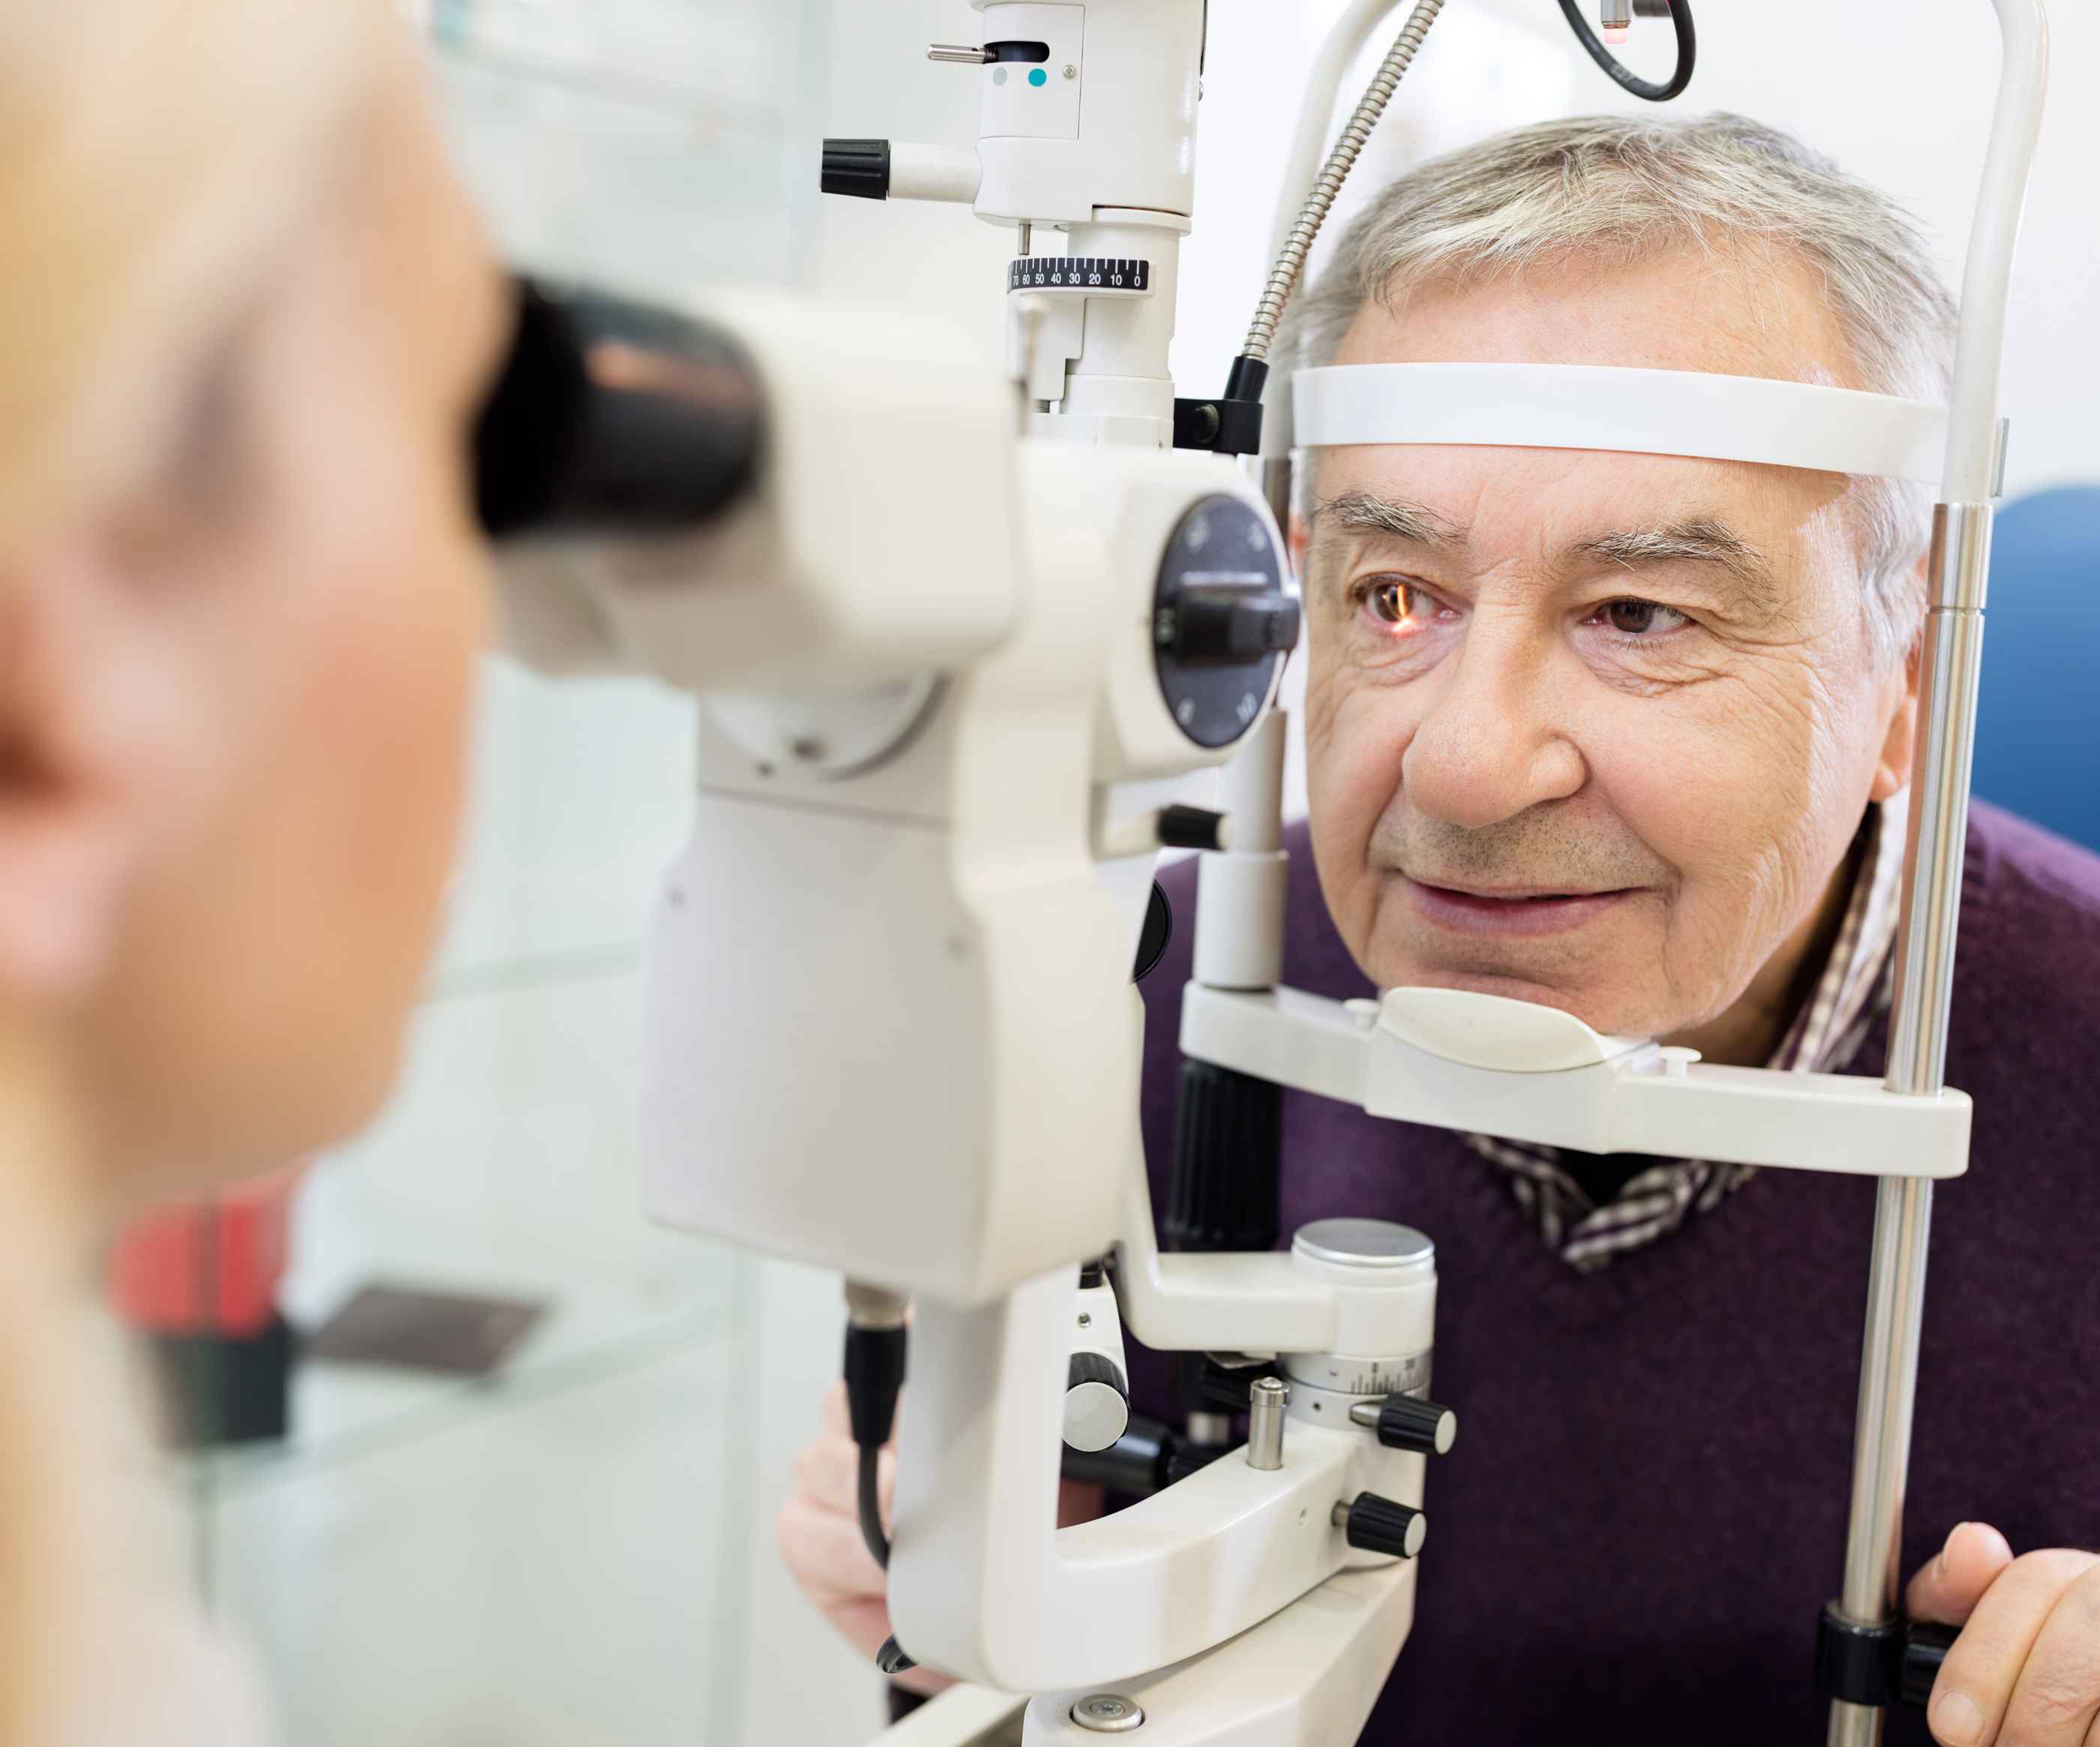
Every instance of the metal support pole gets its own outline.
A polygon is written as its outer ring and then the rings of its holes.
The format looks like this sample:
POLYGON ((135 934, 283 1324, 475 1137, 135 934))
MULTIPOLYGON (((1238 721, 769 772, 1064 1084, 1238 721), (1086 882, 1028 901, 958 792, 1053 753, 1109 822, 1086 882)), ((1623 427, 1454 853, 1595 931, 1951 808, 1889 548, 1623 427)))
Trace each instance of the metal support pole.
MULTIPOLYGON (((1921 655, 1921 697, 1886 1081, 1888 1090, 1912 1096, 1936 1096, 1942 1089, 1965 840, 1992 511, 1989 504, 1962 504, 1937 509, 1930 566, 1935 594, 1921 655)), ((1863 1353, 1844 1579, 1838 1607, 1851 1624, 1875 1626, 1895 1619, 1899 1594, 1902 1528, 1933 1198, 1930 1180, 1890 1177, 1879 1182, 1863 1353)), ((1833 1700, 1827 1747, 1878 1747, 1880 1709, 1833 1700)))

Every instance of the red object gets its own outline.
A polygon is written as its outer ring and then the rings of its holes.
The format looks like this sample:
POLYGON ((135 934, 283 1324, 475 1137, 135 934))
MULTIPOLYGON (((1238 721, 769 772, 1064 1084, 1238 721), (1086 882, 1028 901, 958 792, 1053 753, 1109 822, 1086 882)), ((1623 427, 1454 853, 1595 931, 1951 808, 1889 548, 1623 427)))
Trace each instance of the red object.
POLYGON ((209 1202, 171 1209, 136 1222, 122 1233, 112 1248, 108 1273, 112 1303, 118 1316, 131 1326, 152 1332, 250 1337, 267 1328, 276 1313, 276 1290, 286 1268, 289 1202, 299 1174, 298 1168, 223 1193, 209 1202))

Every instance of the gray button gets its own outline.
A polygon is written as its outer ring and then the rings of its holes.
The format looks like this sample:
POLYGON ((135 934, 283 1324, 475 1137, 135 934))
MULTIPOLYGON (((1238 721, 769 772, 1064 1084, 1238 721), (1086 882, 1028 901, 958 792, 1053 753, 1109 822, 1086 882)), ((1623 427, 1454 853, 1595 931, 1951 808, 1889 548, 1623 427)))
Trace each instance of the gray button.
POLYGON ((1434 1245, 1426 1235, 1411 1228, 1374 1220, 1357 1218, 1335 1218, 1312 1222, 1299 1229, 1294 1238, 1293 1251, 1311 1260, 1374 1268, 1418 1266, 1434 1255, 1434 1245))
POLYGON ((1079 1701, 1070 1709, 1071 1721, 1089 1732, 1109 1734, 1132 1732, 1142 1727, 1145 1714, 1134 1701, 1117 1694, 1096 1694, 1079 1701))

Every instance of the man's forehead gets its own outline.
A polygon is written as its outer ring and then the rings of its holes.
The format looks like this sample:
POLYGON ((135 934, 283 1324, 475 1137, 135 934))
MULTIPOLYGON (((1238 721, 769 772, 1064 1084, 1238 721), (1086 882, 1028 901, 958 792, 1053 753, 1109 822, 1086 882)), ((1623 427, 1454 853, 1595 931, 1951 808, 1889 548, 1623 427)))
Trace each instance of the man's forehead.
POLYGON ((1340 364, 1429 362, 1552 363, 1689 370, 1858 387, 1845 339, 1817 274, 1782 248, 1745 245, 1701 251, 1670 250, 1630 262, 1575 254, 1527 273, 1438 277, 1413 284, 1399 296, 1368 300, 1343 337, 1334 362, 1340 364))
POLYGON ((1736 462, 1610 452, 1466 445, 1392 444, 1326 448, 1308 453, 1311 532, 1315 535, 1389 532, 1443 545, 1473 545, 1483 553, 1529 541, 1575 540, 1593 532, 1686 518, 1721 521, 1766 537, 1800 514, 1800 492, 1842 495, 1844 479, 1736 462), (1407 526, 1365 512, 1367 504, 1408 506, 1407 526), (1333 506, 1347 499, 1356 513, 1339 517, 1333 506))
MULTIPOLYGON (((1714 564, 1754 594, 1770 598, 1793 566, 1780 562, 1816 515, 1848 490, 1844 477, 1738 462, 1609 452, 1429 445, 1379 445, 1321 449, 1312 453, 1314 541, 1404 537, 1490 563, 1513 555, 1573 558, 1582 553, 1688 550, 1703 542, 1676 538, 1688 530, 1709 536, 1714 564), (1411 526, 1365 510, 1365 501, 1405 508, 1411 526), (1320 515, 1318 505, 1358 499, 1352 516, 1320 515)), ((1335 363, 1555 363, 1696 371, 1856 386, 1845 342, 1817 275, 1785 249, 1752 245, 1662 253, 1629 262, 1573 254, 1546 270, 1427 280, 1392 298, 1368 302, 1343 338, 1335 363)))

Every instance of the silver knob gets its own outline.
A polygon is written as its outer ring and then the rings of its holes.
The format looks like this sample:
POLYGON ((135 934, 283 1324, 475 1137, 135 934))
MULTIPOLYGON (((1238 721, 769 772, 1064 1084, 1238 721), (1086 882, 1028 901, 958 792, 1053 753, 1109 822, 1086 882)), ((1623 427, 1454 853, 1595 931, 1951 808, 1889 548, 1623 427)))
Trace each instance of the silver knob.
POLYGON ((981 65, 991 61, 993 56, 982 47, 938 43, 929 46, 928 58, 932 62, 972 65, 981 65))
POLYGON ((1092 1733, 1115 1734, 1135 1732, 1144 1725, 1145 1714, 1135 1701, 1122 1695, 1105 1693, 1086 1696, 1071 1705, 1069 1715, 1077 1726, 1092 1733))
POLYGON ((1286 1412, 1291 1396, 1289 1383, 1271 1377, 1256 1379, 1251 1387, 1249 1436, 1246 1450, 1246 1465, 1260 1471, 1274 1471, 1282 1468, 1286 1412))

